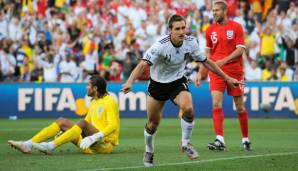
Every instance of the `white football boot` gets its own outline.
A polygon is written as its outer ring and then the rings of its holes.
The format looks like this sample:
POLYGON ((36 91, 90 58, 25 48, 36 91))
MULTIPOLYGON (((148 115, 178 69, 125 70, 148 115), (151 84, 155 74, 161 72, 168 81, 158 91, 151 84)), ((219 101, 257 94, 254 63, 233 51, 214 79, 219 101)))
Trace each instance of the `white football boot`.
POLYGON ((17 141, 9 140, 8 143, 11 147, 16 149, 25 154, 31 154, 32 152, 32 144, 31 146, 27 143, 24 142, 26 141, 17 141))

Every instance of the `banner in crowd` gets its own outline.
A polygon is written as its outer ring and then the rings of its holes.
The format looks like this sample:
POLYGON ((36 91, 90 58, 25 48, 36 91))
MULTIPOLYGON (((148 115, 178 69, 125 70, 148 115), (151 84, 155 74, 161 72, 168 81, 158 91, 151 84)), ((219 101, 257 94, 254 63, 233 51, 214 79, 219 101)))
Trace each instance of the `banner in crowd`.
MULTIPOLYGON (((30 83, 18 84, 2 83, 0 86, 0 104, 1 108, 0 113, 0 118, 6 118, 10 116, 17 116, 18 118, 43 117, 70 117, 85 116, 90 99, 86 94, 86 84, 66 84, 54 83, 40 84, 30 83)), ((298 82, 250 82, 245 84, 245 104, 251 118, 252 117, 283 117, 298 118, 298 82)), ((147 82, 133 84, 133 91, 125 95, 121 90, 121 83, 109 83, 108 88, 109 92, 118 100, 121 117, 146 117, 146 96, 147 82)), ((191 83, 190 90, 193 97, 194 110, 197 117, 211 117, 211 98, 208 83, 203 83, 201 87, 197 88, 191 83)), ((224 94, 223 109, 226 117, 237 117, 232 97, 224 94)), ((164 117, 177 117, 179 110, 170 100, 165 104, 164 117)))

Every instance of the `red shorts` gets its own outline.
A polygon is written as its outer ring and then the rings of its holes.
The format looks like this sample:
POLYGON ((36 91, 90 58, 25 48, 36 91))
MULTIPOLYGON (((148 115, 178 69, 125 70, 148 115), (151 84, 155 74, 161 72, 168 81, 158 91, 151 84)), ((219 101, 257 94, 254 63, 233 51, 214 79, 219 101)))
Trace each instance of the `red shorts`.
MULTIPOLYGON (((242 85, 239 86, 234 88, 227 84, 227 82, 221 77, 216 74, 215 73, 209 72, 210 82, 210 90, 211 92, 215 90, 219 91, 224 93, 226 88, 227 88, 227 91, 228 95, 233 96, 240 96, 244 94, 244 86, 242 85)), ((230 73, 224 72, 231 77, 232 77, 240 81, 243 81, 244 79, 244 75, 241 73, 230 73)))

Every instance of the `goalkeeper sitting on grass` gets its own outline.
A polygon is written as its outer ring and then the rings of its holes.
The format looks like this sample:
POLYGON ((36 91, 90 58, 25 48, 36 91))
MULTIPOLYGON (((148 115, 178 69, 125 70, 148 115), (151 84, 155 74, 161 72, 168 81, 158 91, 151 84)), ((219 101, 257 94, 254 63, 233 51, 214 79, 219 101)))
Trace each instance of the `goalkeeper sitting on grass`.
POLYGON ((93 98, 89 106, 88 112, 84 120, 80 120, 77 124, 72 123, 70 120, 63 118, 58 119, 47 127, 43 129, 30 139, 26 141, 17 141, 9 140, 8 144, 26 154, 30 154, 33 147, 46 154, 52 154, 55 149, 65 143, 71 142, 82 149, 84 153, 111 153, 115 145, 118 145, 120 123, 118 105, 115 98, 109 94, 106 89, 107 85, 105 80, 98 76, 92 76, 87 86, 87 94, 93 98), (55 137, 60 131, 64 132, 52 141, 48 142, 43 142, 50 138, 55 137))

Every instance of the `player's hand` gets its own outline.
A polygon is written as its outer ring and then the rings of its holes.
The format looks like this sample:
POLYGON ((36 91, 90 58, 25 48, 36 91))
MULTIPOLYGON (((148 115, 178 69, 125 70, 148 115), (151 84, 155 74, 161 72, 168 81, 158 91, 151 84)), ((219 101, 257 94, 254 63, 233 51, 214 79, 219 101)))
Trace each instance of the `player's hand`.
POLYGON ((215 62, 218 66, 219 67, 223 66, 225 63, 225 61, 223 60, 219 60, 215 62))
POLYGON ((242 81, 240 81, 231 77, 230 76, 227 80, 227 83, 233 87, 231 88, 235 88, 241 85, 244 85, 244 82, 242 81))
POLYGON ((85 137, 83 140, 82 140, 80 144, 80 148, 84 150, 88 148, 93 144, 96 142, 94 137, 90 136, 85 137))
POLYGON ((196 87, 200 87, 201 83, 201 74, 199 73, 197 73, 197 75, 195 79, 195 85, 196 87))
POLYGON ((131 89, 132 85, 127 83, 126 83, 122 85, 122 89, 121 89, 125 94, 129 92, 131 89))
POLYGON ((80 144, 80 148, 84 150, 88 148, 93 144, 99 140, 99 139, 103 137, 98 137, 97 135, 97 137, 92 135, 90 136, 88 136, 84 138, 83 139, 80 144))

